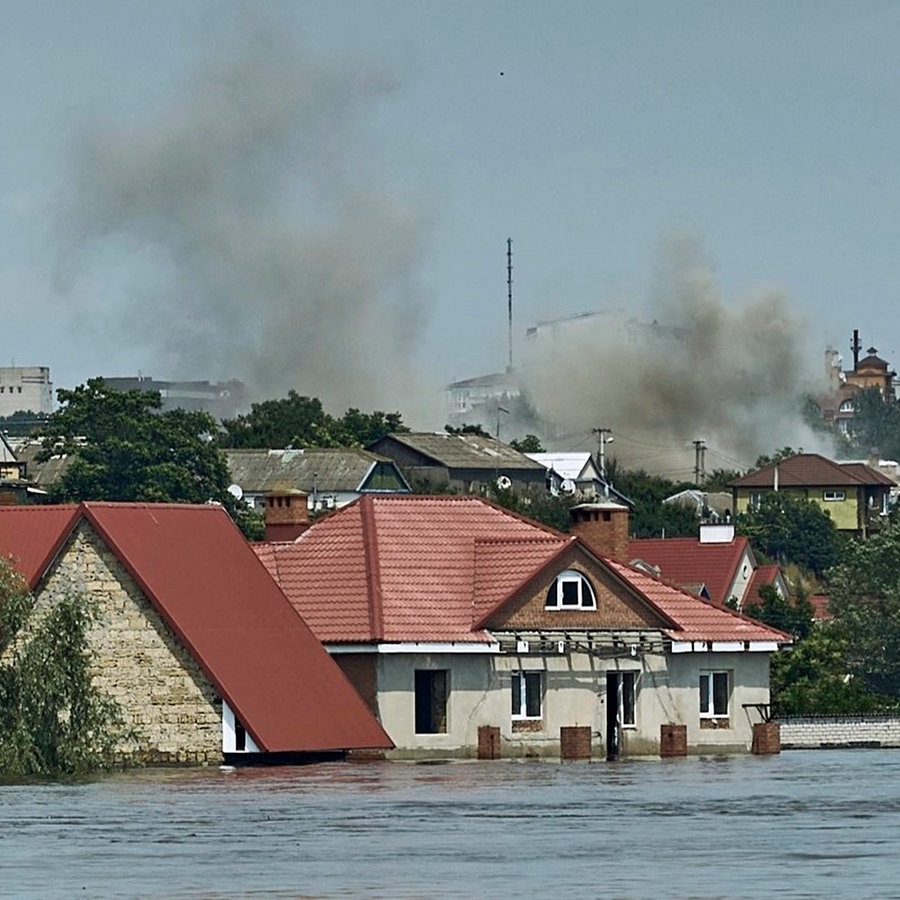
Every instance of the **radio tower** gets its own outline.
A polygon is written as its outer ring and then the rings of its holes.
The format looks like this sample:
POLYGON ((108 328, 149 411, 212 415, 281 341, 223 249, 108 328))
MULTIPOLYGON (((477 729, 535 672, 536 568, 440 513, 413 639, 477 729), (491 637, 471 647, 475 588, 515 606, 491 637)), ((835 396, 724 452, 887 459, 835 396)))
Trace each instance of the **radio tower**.
POLYGON ((512 373, 513 369, 513 318, 512 295, 512 239, 508 237, 507 244, 507 276, 508 298, 508 357, 507 374, 512 373))

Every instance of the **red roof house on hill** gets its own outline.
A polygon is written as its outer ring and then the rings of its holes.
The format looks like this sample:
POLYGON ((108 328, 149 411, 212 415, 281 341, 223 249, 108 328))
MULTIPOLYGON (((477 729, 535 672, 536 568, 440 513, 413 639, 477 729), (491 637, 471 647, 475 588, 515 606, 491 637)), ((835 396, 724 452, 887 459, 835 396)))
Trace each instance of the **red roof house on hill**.
POLYGON ((360 749, 388 749, 392 744, 363 702, 276 585, 222 508, 214 505, 84 503, 77 505, 0 507, 0 555, 11 558, 37 598, 38 610, 69 590, 86 593, 101 616, 88 639, 97 664, 94 682, 116 700, 136 739, 120 749, 122 757, 147 762, 220 762, 225 756, 251 760, 261 754, 331 754, 360 749))
POLYGON ((491 753, 522 756, 560 753, 560 728, 571 725, 589 726, 609 752, 658 753, 663 724, 685 724, 692 749, 749 750, 755 708, 768 703, 768 656, 791 638, 755 621, 710 604, 626 563, 621 528, 627 529, 627 508, 593 503, 575 508, 572 534, 562 534, 472 496, 367 496, 315 523, 294 542, 258 544, 253 547, 303 617, 353 681, 396 744, 398 756, 469 756, 484 751, 484 734, 491 734, 491 753))

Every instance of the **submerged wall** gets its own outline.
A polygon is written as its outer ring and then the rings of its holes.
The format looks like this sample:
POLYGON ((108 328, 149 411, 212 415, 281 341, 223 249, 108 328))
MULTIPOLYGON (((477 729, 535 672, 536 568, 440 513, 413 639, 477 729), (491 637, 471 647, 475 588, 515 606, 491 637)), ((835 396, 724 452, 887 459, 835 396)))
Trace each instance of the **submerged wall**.
POLYGON ((900 716, 882 715, 864 716, 792 716, 779 718, 782 749, 829 749, 837 747, 900 747, 900 716))

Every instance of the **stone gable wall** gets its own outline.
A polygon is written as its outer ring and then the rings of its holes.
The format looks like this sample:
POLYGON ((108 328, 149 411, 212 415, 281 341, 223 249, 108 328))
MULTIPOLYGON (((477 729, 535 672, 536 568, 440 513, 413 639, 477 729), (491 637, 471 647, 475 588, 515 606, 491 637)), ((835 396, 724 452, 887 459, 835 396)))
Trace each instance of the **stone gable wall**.
POLYGON ((37 612, 73 590, 88 596, 100 616, 87 635, 94 662, 94 684, 117 702, 133 738, 119 747, 120 760, 150 764, 192 763, 197 764, 219 764, 222 759, 222 703, 208 679, 166 625, 131 576, 88 524, 82 522, 56 561, 49 576, 37 593, 37 612))

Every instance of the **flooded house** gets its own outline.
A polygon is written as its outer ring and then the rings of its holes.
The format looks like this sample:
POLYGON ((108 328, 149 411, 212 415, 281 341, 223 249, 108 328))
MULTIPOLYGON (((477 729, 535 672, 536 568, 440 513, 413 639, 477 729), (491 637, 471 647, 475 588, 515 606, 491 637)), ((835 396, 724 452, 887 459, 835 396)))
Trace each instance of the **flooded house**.
POLYGON ((302 522, 296 539, 255 544, 254 549, 300 614, 354 684, 395 744, 393 758, 566 756, 566 740, 574 735, 591 756, 654 754, 677 752, 749 752, 756 726, 766 717, 769 701, 769 660, 791 637, 703 599, 628 563, 628 508, 607 501, 573 506, 571 534, 559 533, 474 496, 374 496, 370 494, 310 525, 302 522))
POLYGON ((77 505, 0 506, 0 554, 12 561, 35 597, 37 614, 71 591, 88 598, 97 616, 87 635, 95 685, 116 702, 129 735, 116 749, 123 762, 154 764, 282 761, 342 757, 350 751, 381 751, 392 747, 391 741, 331 658, 264 569, 237 528, 220 505, 199 505, 85 502, 77 505))

